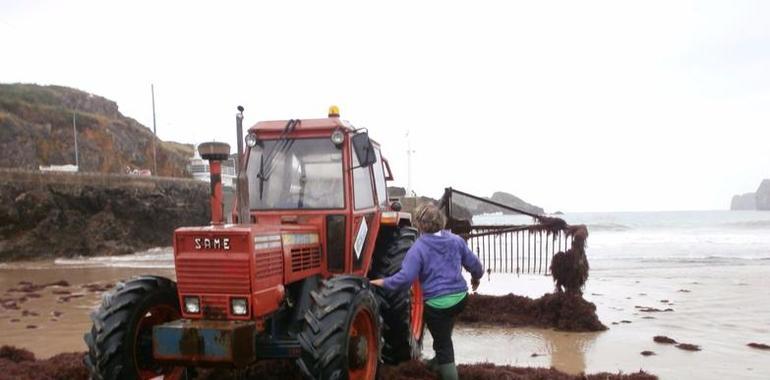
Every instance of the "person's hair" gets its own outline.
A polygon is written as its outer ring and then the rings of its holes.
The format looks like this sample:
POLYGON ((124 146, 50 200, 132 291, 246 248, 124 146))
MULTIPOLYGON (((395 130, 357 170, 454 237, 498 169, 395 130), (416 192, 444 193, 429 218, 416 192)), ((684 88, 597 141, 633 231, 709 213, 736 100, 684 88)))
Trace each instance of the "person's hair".
POLYGON ((419 206, 416 212, 416 225, 420 232, 427 233, 434 233, 444 229, 446 221, 442 211, 432 203, 429 203, 419 206))

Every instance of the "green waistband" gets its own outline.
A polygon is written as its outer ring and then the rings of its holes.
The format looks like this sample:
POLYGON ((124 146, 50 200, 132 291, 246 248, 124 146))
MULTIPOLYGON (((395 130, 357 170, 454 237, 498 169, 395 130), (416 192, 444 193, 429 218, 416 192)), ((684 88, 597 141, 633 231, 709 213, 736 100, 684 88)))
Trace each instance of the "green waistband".
POLYGON ((463 292, 454 293, 436 297, 426 300, 425 303, 429 306, 439 309, 445 309, 454 306, 463 300, 466 296, 467 292, 463 291, 463 292))

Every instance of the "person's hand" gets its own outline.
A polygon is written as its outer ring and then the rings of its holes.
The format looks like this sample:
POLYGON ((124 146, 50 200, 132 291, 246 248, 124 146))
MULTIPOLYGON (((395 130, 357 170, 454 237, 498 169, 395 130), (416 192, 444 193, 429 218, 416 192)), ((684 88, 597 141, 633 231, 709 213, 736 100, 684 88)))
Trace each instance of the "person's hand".
POLYGON ((474 278, 472 278, 471 281, 472 291, 476 292, 480 284, 480 279, 474 278))
POLYGON ((384 279, 380 278, 381 279, 370 280, 370 284, 375 285, 373 286, 383 287, 384 285, 384 279))

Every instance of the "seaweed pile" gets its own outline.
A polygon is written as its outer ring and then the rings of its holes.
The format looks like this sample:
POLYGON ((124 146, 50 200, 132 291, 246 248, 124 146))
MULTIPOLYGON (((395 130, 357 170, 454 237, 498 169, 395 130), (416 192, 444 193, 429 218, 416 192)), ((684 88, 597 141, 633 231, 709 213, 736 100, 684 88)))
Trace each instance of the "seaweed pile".
POLYGON ((17 379, 21 380, 28 379, 43 380, 88 379, 88 374, 83 362, 84 353, 63 353, 44 360, 36 360, 34 354, 26 350, 8 346, 2 346, 0 349, 0 379, 17 379))
MULTIPOLYGON (((85 353, 70 353, 60 354, 46 360, 36 360, 34 355, 29 351, 3 345, 0 349, 0 379, 34 380, 71 380, 88 379, 88 374, 82 360, 85 353)), ((500 366, 489 363, 459 364, 458 369, 461 380, 476 380, 508 379, 533 380, 537 379, 572 380, 597 379, 608 380, 654 380, 658 377, 641 371, 636 373, 626 374, 603 373, 588 375, 570 375, 554 369, 523 367, 500 366)), ((291 361, 283 360, 259 361, 246 370, 237 373, 225 370, 200 370, 196 378, 204 380, 252 379, 269 380, 301 380, 302 376, 291 361)), ((438 376, 429 370, 425 364, 417 361, 411 361, 395 366, 383 366, 378 375, 378 379, 438 380, 438 376)))
MULTIPOLYGON (((475 364, 464 364, 458 365, 459 378, 465 380, 490 380, 505 379, 528 380, 606 380, 655 380, 656 376, 641 371, 629 374, 615 373, 602 373, 586 375, 570 375, 552 368, 518 367, 499 365, 488 363, 477 363, 475 364)), ((411 361, 392 367, 384 367, 379 374, 379 379, 424 380, 439 380, 438 376, 432 372, 421 362, 411 361)))
POLYGON ((546 294, 537 299, 511 294, 503 296, 493 296, 473 294, 469 296, 468 303, 463 313, 458 316, 458 322, 474 324, 488 324, 512 327, 531 326, 550 328, 562 331, 581 332, 602 331, 608 329, 598 318, 595 305, 587 301, 578 293, 566 292, 558 292, 546 294))

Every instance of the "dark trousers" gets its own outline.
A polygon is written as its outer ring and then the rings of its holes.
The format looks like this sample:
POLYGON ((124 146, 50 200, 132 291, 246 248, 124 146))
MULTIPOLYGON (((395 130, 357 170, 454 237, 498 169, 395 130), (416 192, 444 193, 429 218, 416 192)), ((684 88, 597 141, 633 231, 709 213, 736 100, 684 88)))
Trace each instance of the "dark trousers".
POLYGON ((424 318, 428 328, 433 338, 433 348, 436 354, 436 362, 438 365, 454 363, 454 352, 452 338, 452 334, 456 316, 464 310, 467 302, 467 295, 461 302, 449 308, 443 309, 434 308, 426 304, 424 310, 424 318))

